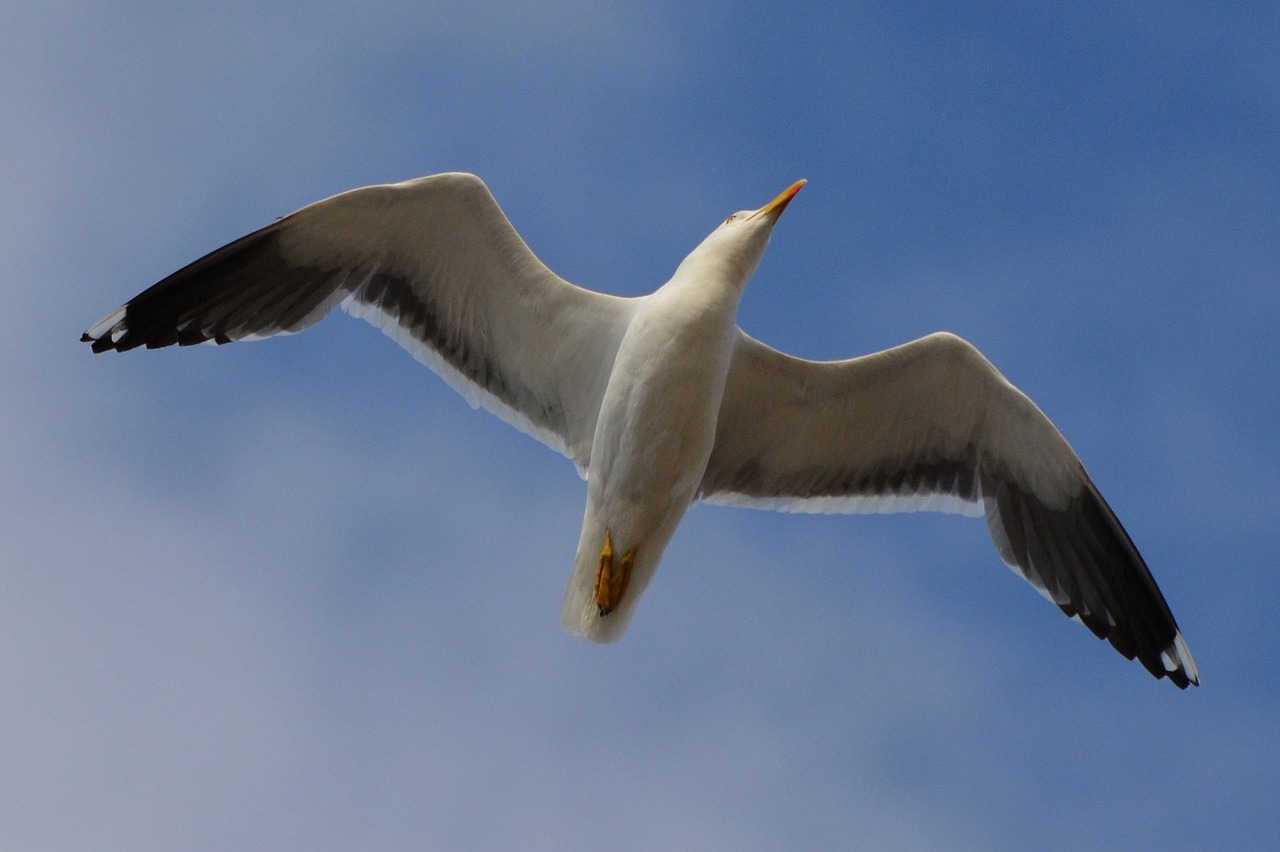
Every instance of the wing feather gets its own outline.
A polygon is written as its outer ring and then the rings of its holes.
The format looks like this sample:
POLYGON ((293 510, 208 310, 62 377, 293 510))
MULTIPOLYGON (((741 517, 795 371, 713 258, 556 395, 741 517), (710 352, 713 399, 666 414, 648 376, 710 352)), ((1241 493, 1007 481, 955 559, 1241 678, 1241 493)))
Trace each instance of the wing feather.
POLYGON ((82 337, 96 352, 257 339, 302 331, 322 319, 338 304, 382 329, 476 404, 483 406, 573 459, 582 472, 587 468, 598 410, 617 348, 634 309, 634 301, 582 289, 557 277, 527 248, 479 177, 463 174, 442 174, 401 183, 360 188, 320 201, 214 251, 164 279, 91 327, 82 337))
POLYGON ((941 510, 984 515, 999 555, 1046 597, 1130 659, 1137 657, 1149 671, 1182 687, 1198 682, 1198 672, 1170 610, 1139 552, 1065 440, 1045 416, 971 345, 952 334, 940 333, 879 353, 841 362, 811 362, 785 355, 743 334, 738 340, 718 421, 716 443, 700 489, 703 500, 799 511, 831 512, 941 510))

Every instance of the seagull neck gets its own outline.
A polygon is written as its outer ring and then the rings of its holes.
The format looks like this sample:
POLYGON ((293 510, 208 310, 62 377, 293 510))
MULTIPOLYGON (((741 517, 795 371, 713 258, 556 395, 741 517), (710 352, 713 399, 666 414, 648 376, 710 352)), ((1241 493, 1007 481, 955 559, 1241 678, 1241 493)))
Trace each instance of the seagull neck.
POLYGON ((744 291, 746 283, 754 272, 755 264, 748 264, 747 259, 736 257, 726 257, 719 253, 713 254, 702 251, 702 246, 683 260, 666 286, 676 289, 695 288, 701 291, 713 291, 739 299, 744 291))
POLYGON ((745 285, 729 270, 715 266, 686 263, 679 268, 669 281, 652 295, 660 297, 657 301, 678 304, 681 312, 688 314, 722 313, 726 312, 735 317, 745 285))

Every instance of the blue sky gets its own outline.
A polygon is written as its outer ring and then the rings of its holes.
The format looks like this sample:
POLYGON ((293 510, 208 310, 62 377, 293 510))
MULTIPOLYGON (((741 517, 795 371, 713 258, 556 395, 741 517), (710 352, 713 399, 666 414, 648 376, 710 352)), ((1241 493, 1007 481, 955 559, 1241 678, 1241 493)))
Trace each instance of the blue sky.
POLYGON ((1280 837, 1280 679, 1276 675, 1278 402, 1280 238, 1280 14, 1274 4, 1089 3, 1009 9, 981 4, 619 4, 363 3, 344 4, 10 3, 0 15, 0 276, 11 318, 0 345, 3 592, 0 596, 0 841, 8 848, 700 848, 1252 848, 1280 837), (78 333, 129 296, 199 255, 304 204, 349 187, 451 170, 482 174, 534 251, 570 281, 620 294, 650 291, 727 212, 760 205, 805 176, 743 301, 740 324, 765 342, 811 358, 851 357, 945 328, 974 341, 1066 434, 1149 562, 1195 653, 1205 685, 1182 693, 1115 654, 1001 567, 981 522, 946 515, 807 517, 698 506, 687 517, 623 642, 598 648, 563 634, 556 623, 586 491, 567 461, 463 401, 373 328, 340 315, 301 336, 230 347, 91 356, 78 333))

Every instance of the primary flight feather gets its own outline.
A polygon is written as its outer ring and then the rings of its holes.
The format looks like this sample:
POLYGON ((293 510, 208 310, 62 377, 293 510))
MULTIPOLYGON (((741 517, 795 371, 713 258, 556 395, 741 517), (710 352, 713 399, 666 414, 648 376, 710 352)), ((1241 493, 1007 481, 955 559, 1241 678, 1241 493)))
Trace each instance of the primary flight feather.
POLYGON ((1138 551, 1062 436, 1036 406, 965 340, 941 332, 879 353, 838 362, 812 362, 783 354, 746 335, 735 325, 739 301, 765 250, 773 226, 805 181, 794 184, 763 208, 732 214, 684 259, 668 282, 647 297, 618 298, 574 286, 550 272, 521 240, 479 177, 452 173, 352 190, 312 204, 175 272, 95 324, 81 337, 95 352, 254 339, 304 330, 337 306, 376 325, 467 397, 571 458, 588 481, 582 531, 560 620, 567 630, 601 642, 619 638, 686 510, 695 500, 809 512, 845 512, 935 509, 984 516, 1001 557, 1065 612, 1153 673, 1183 687, 1199 682, 1196 666, 1168 606, 1138 551))

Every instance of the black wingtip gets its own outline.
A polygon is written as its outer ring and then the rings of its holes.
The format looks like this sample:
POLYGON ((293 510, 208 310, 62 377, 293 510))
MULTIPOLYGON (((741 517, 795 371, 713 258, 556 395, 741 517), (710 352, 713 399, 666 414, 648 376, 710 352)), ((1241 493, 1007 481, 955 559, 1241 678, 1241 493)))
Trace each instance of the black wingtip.
POLYGON ((89 328, 80 339, 91 344, 95 353, 113 350, 122 352, 141 347, 153 349, 174 345, 187 346, 213 341, 224 345, 240 335, 236 333, 252 323, 255 332, 283 328, 303 317, 330 293, 323 287, 288 287, 287 275, 298 271, 280 257, 274 238, 279 229, 279 222, 235 240, 162 279, 89 328), (270 304, 275 290, 283 290, 288 298, 276 299, 274 307, 283 314, 278 328, 254 314, 270 304))
POLYGON ((90 343, 92 352, 96 354, 118 349, 117 345, 107 334, 100 338, 94 338, 87 331, 81 335, 80 341, 86 343, 90 343))
POLYGON ((1200 686, 1198 675, 1192 675, 1180 668, 1174 671, 1167 671, 1153 672, 1157 678, 1165 677, 1172 683, 1180 689, 1185 690, 1192 686, 1200 686))
POLYGON ((1136 659, 1157 679, 1167 679, 1180 689, 1185 690, 1191 686, 1200 686, 1198 669, 1180 632, 1177 632, 1167 649, 1156 655, 1140 655, 1125 653, 1129 659, 1136 659))
POLYGON ((1193 682, 1186 672, 1182 670, 1169 671, 1148 665, 1146 667, 1156 679, 1166 678, 1174 685, 1183 690, 1187 689, 1193 682))

